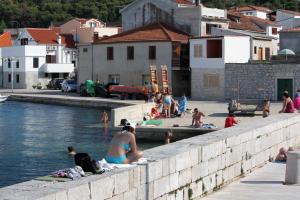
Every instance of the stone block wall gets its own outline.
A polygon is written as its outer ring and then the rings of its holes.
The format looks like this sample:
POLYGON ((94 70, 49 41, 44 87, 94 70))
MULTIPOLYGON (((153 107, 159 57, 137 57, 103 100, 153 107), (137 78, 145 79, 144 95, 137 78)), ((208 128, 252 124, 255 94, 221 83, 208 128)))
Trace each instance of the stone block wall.
POLYGON ((139 104, 125 107, 117 108, 113 109, 111 112, 111 123, 112 127, 115 127, 120 125, 121 118, 122 119, 126 119, 130 121, 139 122, 143 121, 143 116, 144 118, 145 113, 150 113, 153 106, 155 105, 152 103, 147 103, 145 104, 139 104))
POLYGON ((0 199, 12 199, 67 200, 79 199, 82 200, 131 200, 136 199, 140 200, 149 199, 164 200, 168 199, 173 200, 178 200, 193 199, 207 194, 231 182, 237 178, 250 172, 256 168, 261 166, 274 158, 281 147, 298 146, 300 143, 300 116, 297 114, 284 114, 259 120, 248 124, 242 125, 179 141, 171 144, 162 146, 145 151, 145 157, 149 159, 149 163, 141 165, 128 169, 119 169, 99 175, 87 177, 80 180, 64 183, 52 183, 32 181, 0 189, 0 199))
POLYGON ((276 82, 278 78, 283 79, 294 79, 294 92, 300 88, 300 64, 226 64, 225 71, 225 99, 238 99, 236 98, 245 99, 269 99, 273 101, 277 101, 277 87, 276 82))

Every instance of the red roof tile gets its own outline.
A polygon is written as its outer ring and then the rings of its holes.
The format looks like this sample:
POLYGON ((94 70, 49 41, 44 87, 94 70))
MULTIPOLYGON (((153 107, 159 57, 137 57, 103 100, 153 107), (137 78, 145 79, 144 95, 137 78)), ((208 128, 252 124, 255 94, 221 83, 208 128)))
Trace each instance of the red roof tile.
MULTIPOLYGON (((59 35, 60 35, 57 29, 36 28, 27 28, 28 33, 32 36, 35 41, 40 44, 58 44, 57 41, 58 34, 59 35)), ((62 44, 64 44, 69 48, 74 48, 75 46, 74 40, 72 35, 68 35, 64 34, 65 35, 61 35, 62 40, 62 44)))
POLYGON ((188 43, 189 35, 185 33, 170 26, 163 24, 159 23, 155 23, 146 26, 125 32, 115 35, 109 37, 103 38, 95 42, 96 43, 98 44, 103 43, 113 43, 132 42, 140 42, 161 41, 176 41, 184 43, 188 43))
POLYGON ((270 25, 273 26, 277 26, 276 23, 273 22, 269 20, 265 20, 257 17, 251 16, 246 16, 237 12, 231 12, 229 11, 227 15, 229 20, 230 20, 229 24, 229 28, 232 29, 245 30, 257 32, 265 32, 266 30, 266 26, 270 25))
POLYGON ((266 7, 259 6, 255 6, 249 5, 251 6, 245 6, 232 8, 228 11, 236 12, 251 11, 256 11, 254 10, 264 12, 268 13, 273 11, 272 10, 266 7))
POLYGON ((0 36, 0 47, 5 47, 12 46, 11 34, 10 32, 6 32, 1 35, 0 36))
POLYGON ((175 0, 176 3, 181 4, 193 5, 195 3, 190 2, 192 1, 184 0, 175 0))

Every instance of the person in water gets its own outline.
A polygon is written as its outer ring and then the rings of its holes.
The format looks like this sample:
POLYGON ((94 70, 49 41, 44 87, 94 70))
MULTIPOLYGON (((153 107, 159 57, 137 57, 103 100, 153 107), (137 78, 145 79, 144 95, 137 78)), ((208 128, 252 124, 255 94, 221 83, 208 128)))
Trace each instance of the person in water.
POLYGON ((68 153, 70 156, 74 156, 76 153, 75 148, 72 146, 68 146, 67 150, 68 148, 68 153))
POLYGON ((287 91, 286 90, 283 94, 283 106, 281 110, 280 109, 279 113, 294 113, 295 111, 295 109, 294 104, 287 91))
POLYGON ((135 130, 136 126, 135 124, 131 122, 127 122, 125 126, 122 131, 115 134, 112 140, 109 148, 108 153, 105 159, 108 163, 123 164, 128 164, 137 161, 142 157, 143 153, 142 151, 138 151, 138 150, 135 137, 135 130))

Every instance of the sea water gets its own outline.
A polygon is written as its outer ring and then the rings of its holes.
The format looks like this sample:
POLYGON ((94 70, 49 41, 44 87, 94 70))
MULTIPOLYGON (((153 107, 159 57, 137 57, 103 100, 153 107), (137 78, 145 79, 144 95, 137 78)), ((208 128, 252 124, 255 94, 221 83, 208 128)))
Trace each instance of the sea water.
MULTIPOLYGON (((74 107, 50 105, 26 103, 7 101, 4 103, 0 103, 0 187, 6 186, 33 179, 37 177, 47 175, 54 171, 70 167, 74 167, 74 158, 68 155, 67 150, 67 146, 74 146, 77 152, 89 153, 92 158, 97 160, 102 159, 105 155, 109 146, 109 143, 112 137, 112 133, 101 126, 101 114, 104 110, 74 107)), ((160 145, 157 143, 138 143, 138 146, 145 149, 160 145)))

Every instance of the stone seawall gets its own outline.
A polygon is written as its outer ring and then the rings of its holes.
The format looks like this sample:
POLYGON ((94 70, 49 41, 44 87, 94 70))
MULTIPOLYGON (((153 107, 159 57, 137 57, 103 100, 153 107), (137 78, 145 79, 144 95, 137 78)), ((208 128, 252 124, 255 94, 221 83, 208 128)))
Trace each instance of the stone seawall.
POLYGON ((122 119, 126 119, 130 121, 139 122, 143 121, 143 116, 144 118, 145 113, 149 113, 151 112, 151 108, 155 106, 153 103, 147 103, 145 104, 141 104, 129 106, 113 109, 111 112, 111 122, 112 127, 115 127, 120 125, 121 118, 122 119))
POLYGON ((36 94, 13 94, 9 96, 9 100, 25 102, 37 103, 48 104, 58 105, 71 106, 85 107, 94 108, 98 108, 113 109, 125 106, 130 106, 135 104, 133 103, 128 103, 121 100, 109 99, 94 98, 84 97, 76 97, 60 95, 48 95, 40 94, 42 95, 36 94))
POLYGON ((254 121, 250 124, 246 124, 179 141, 171 144, 162 146, 145 151, 145 157, 152 161, 147 164, 139 165, 129 169, 121 169, 99 175, 92 176, 76 181, 64 183, 54 183, 35 181, 31 181, 15 185, 0 189, 0 199, 9 199, 70 200, 99 200, 97 199, 118 200, 149 199, 191 199, 205 195, 231 182, 242 175, 244 175, 261 166, 274 158, 281 147, 298 146, 300 143, 300 114, 284 114, 254 121))

